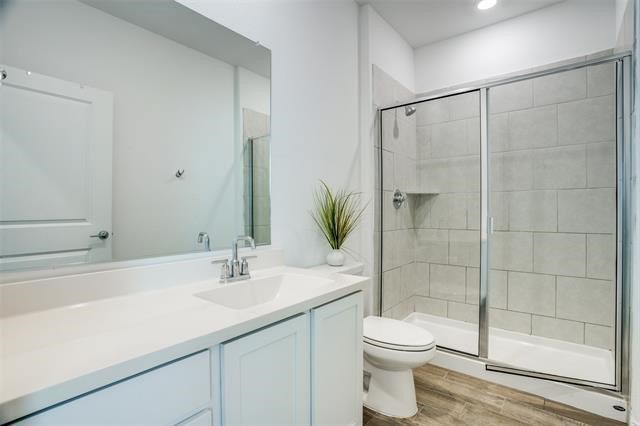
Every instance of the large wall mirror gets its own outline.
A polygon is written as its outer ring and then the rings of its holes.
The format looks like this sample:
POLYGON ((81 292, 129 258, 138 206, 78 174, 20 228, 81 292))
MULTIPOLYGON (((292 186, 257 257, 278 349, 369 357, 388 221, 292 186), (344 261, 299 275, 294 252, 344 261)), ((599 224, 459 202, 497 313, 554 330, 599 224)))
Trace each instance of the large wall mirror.
POLYGON ((30 0, 0 0, 0 67, 2 74, 0 90, 0 271, 50 268, 65 265, 130 260, 228 248, 234 236, 251 234, 259 245, 270 244, 270 50, 170 0, 30 0))

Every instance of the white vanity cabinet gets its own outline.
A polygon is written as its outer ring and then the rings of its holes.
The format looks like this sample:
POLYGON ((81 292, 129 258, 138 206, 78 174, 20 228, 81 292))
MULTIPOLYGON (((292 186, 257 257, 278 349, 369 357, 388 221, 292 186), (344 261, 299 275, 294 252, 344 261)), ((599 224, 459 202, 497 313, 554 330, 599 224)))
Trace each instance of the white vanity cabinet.
POLYGON ((362 294, 360 292, 311 310, 311 327, 312 421, 312 425, 356 425, 362 423, 363 369, 363 345, 362 333, 363 301, 362 294))
POLYGON ((362 293, 358 292, 204 350, 85 394, 19 421, 19 425, 141 425, 219 426, 266 425, 360 425, 362 418, 362 293))
MULTIPOLYGON (((212 379, 210 351, 203 351, 92 392, 20 421, 18 425, 132 425, 163 425, 176 424, 190 417, 210 404, 212 379)), ((205 417, 194 424, 199 426, 210 425, 212 421, 205 417)))
POLYGON ((221 345, 221 364, 222 424, 227 425, 299 425, 308 424, 310 406, 309 389, 310 374, 309 365, 309 314, 303 314, 236 339, 221 345))

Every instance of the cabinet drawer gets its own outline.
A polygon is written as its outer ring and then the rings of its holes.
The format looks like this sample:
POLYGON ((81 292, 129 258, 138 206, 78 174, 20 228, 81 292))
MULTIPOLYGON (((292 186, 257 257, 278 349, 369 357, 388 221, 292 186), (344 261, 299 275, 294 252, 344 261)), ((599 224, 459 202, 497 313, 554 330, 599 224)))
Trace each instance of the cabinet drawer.
POLYGON ((211 377, 210 356, 208 351, 204 351, 114 384, 57 406, 19 422, 20 425, 128 425, 132 424, 143 425, 153 425, 174 424, 199 408, 203 408, 211 399, 211 377))

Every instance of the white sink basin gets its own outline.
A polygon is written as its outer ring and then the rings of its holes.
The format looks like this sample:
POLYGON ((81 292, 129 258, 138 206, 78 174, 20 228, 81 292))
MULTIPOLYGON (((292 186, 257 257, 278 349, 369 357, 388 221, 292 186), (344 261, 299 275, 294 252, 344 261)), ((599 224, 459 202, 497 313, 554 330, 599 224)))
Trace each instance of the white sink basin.
POLYGON ((229 284, 223 284, 223 286, 204 292, 193 294, 196 296, 211 302, 231 309, 240 310, 247 309, 274 301, 283 295, 290 296, 300 296, 311 288, 315 288, 332 283, 330 279, 312 276, 289 274, 281 274, 269 277, 252 279, 245 281, 229 284))

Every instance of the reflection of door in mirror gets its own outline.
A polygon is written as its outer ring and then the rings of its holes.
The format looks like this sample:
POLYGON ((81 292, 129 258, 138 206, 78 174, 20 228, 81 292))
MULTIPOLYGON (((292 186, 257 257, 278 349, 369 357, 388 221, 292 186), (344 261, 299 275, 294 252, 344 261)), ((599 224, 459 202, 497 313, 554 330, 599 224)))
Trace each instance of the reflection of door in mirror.
POLYGON ((111 260, 111 239, 99 231, 111 232, 111 189, 113 96, 108 92, 5 65, 0 65, 6 72, 0 91, 0 270, 111 260))
POLYGON ((269 180, 270 172, 270 142, 269 115, 244 108, 243 113, 243 138, 244 178, 244 210, 245 234, 253 237, 258 245, 270 245, 270 184, 269 180))

